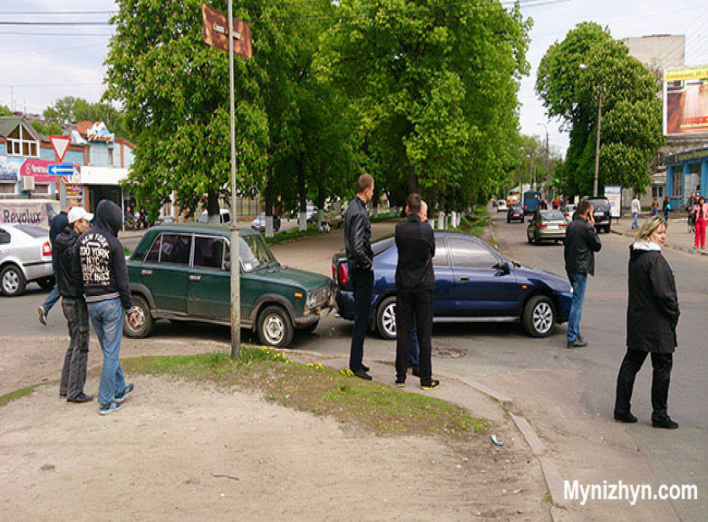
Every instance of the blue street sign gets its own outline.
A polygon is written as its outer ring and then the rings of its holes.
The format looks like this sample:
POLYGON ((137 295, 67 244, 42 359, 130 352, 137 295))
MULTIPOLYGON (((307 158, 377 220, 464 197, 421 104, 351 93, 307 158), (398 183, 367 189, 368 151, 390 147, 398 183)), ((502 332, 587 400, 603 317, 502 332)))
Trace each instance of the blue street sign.
POLYGON ((48 165, 48 174, 56 176, 68 176, 73 175, 74 171, 73 164, 62 164, 58 165, 48 165))

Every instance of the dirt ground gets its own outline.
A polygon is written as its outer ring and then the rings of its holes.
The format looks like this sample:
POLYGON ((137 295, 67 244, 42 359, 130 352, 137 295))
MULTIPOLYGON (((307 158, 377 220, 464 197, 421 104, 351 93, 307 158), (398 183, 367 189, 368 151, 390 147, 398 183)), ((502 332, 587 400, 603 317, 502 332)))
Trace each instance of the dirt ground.
MULTIPOLYGON (((501 449, 490 443, 488 434, 478 436, 469 444, 452 444, 425 437, 377 437, 353 426, 268 403, 257 395, 164 377, 137 376, 136 391, 118 412, 105 417, 98 416, 96 402, 76 406, 59 399, 55 384, 38 387, 33 394, 0 408, 0 509, 4 520, 115 520, 127 518, 145 520, 189 519, 302 520, 426 520, 513 519, 547 520, 549 507, 537 462, 507 419, 493 427, 505 444, 501 449)), ((97 377, 90 377, 86 390, 97 390, 97 377)))

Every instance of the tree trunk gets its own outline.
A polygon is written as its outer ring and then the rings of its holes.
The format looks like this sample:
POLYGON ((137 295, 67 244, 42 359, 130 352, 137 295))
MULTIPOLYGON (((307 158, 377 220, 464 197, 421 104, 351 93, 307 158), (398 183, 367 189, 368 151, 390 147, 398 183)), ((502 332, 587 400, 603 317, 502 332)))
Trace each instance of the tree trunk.
MULTIPOLYGON (((220 223, 220 216, 219 195, 219 191, 210 190, 207 194, 207 203, 208 223, 220 223)), ((234 193, 231 197, 236 197, 234 193)), ((231 218, 235 220, 235 215, 231 218)))
POLYGON ((417 176, 415 170, 415 168, 412 164, 409 168, 409 193, 419 193, 419 188, 417 180, 417 176))
POLYGON ((272 181, 272 167, 268 167, 267 174, 267 182, 265 190, 265 208, 266 224, 265 237, 272 238, 274 234, 273 219, 273 204, 272 181))
POLYGON ((302 161, 298 160, 296 163, 297 167, 297 175, 299 198, 299 230, 304 232, 307 228, 307 222, 306 209, 307 205, 306 200, 306 187, 304 167, 302 161))
POLYGON ((318 230, 321 230, 324 219, 324 212, 325 196, 323 187, 320 184, 318 187, 317 205, 318 211, 317 222, 318 230))

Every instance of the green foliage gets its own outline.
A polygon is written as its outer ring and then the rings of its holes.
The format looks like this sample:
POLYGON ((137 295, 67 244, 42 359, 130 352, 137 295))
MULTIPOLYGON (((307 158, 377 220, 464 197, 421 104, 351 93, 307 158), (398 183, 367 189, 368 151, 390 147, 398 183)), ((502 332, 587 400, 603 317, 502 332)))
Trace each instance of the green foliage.
POLYGON ((0 105, 0 116, 13 116, 13 114, 11 110, 6 106, 4 105, 0 105))
POLYGON ((410 0, 342 0, 338 8, 340 18, 322 38, 315 65, 319 78, 350 96, 352 110, 358 115, 366 169, 387 191, 393 204, 401 204, 410 190, 418 190, 430 204, 450 208, 463 208, 492 191, 498 179, 517 163, 511 143, 517 134, 518 116, 516 95, 519 77, 529 69, 525 60, 530 22, 523 19, 517 7, 508 12, 497 2, 446 2, 441 0, 421 3, 410 0))
POLYGON ((566 195, 592 193, 599 85, 602 84, 602 117, 599 186, 617 184, 637 190, 643 189, 650 181, 648 170, 655 152, 663 143, 661 132, 661 102, 658 96, 659 88, 653 73, 645 68, 639 61, 629 56, 626 45, 612 38, 608 30, 590 22, 584 22, 568 33, 563 41, 550 47, 540 64, 535 88, 543 100, 549 116, 560 118, 566 130, 570 130, 570 144, 562 174, 566 195), (579 64, 589 65, 588 69, 580 71, 579 64))
POLYGON ((49 121, 65 126, 79 121, 104 122, 109 130, 122 138, 130 139, 130 134, 125 125, 124 117, 122 113, 110 104, 101 102, 91 103, 81 98, 76 98, 72 96, 67 96, 57 100, 54 104, 46 109, 43 113, 45 118, 49 121))
POLYGON ((63 135, 63 131, 62 127, 53 121, 46 124, 36 120, 31 122, 32 127, 40 134, 46 136, 55 135, 59 136, 63 135))

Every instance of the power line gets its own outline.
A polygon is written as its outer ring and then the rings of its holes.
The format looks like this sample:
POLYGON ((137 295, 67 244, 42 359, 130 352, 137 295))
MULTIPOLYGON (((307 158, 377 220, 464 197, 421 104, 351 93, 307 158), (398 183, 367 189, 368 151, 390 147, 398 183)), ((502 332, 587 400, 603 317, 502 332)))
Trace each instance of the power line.
POLYGON ((44 37, 88 37, 92 38, 97 37, 110 37, 114 35, 114 33, 59 33, 51 32, 47 33, 31 32, 20 32, 0 31, 0 37, 5 35, 10 36, 44 37))

